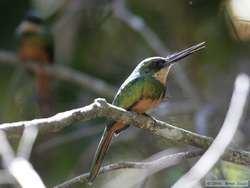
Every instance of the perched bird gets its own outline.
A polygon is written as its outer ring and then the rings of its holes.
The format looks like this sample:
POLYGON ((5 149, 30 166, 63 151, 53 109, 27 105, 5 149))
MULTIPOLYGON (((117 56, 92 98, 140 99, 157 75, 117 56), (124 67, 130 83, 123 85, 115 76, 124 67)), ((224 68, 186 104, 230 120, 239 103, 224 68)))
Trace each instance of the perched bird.
MULTIPOLYGON (((121 86, 116 95, 114 99, 112 104, 130 111, 133 111, 138 113, 143 114, 160 104, 163 99, 165 95, 165 88, 168 74, 170 69, 174 63, 195 52, 205 48, 205 42, 203 42, 186 49, 176 53, 171 54, 165 58, 163 57, 152 57, 145 59, 137 65, 134 70, 121 86)), ((97 149, 95 155, 90 172, 89 181, 91 184, 94 180, 98 174, 105 155, 108 149, 113 136, 113 135, 118 134, 129 126, 118 121, 109 121, 104 131, 101 139, 97 149)))
MULTIPOLYGON (((40 65, 53 64, 54 62, 54 46, 53 39, 49 30, 47 27, 45 27, 44 21, 39 15, 34 12, 29 12, 24 18, 21 22, 16 31, 18 42, 18 56, 22 62, 28 62, 36 63, 40 65)), ((53 106, 51 81, 50 77, 45 70, 41 67, 32 72, 36 80, 37 92, 39 108, 40 112, 42 116, 47 116, 51 114, 53 106)))

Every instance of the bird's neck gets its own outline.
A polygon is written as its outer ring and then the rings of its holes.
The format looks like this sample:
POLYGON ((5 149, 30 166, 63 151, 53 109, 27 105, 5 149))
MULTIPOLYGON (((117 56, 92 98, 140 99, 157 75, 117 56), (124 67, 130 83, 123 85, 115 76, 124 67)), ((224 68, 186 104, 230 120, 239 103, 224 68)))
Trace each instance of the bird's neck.
POLYGON ((169 71, 171 67, 172 66, 167 66, 169 67, 166 67, 157 72, 153 75, 153 77, 164 85, 166 85, 167 78, 169 71))

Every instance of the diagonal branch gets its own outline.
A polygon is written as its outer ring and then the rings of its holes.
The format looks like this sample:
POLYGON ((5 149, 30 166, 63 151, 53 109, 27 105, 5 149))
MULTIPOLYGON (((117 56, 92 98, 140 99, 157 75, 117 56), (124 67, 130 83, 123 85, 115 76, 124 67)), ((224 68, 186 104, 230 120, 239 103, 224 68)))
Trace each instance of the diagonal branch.
MULTIPOLYGON (((114 120, 118 120, 125 124, 134 125, 138 127, 149 131, 152 133, 177 143, 190 145, 205 149, 209 147, 213 141, 213 138, 200 135, 186 130, 152 118, 132 112, 123 109, 107 103, 105 99, 98 98, 91 104, 87 106, 81 108, 75 109, 57 114, 49 118, 36 119, 29 121, 24 121, 9 123, 0 124, 0 130, 5 131, 8 135, 11 138, 20 136, 24 128, 30 126, 37 126, 40 132, 42 133, 54 131, 58 131, 63 128, 71 125, 77 122, 81 121, 81 122, 85 121, 99 117, 105 117, 110 118, 114 120)), ((223 159, 237 164, 250 165, 250 153, 245 151, 240 151, 232 149, 228 149, 224 154, 223 159)))
POLYGON ((241 120, 247 102, 247 98, 249 94, 250 84, 250 80, 248 76, 244 74, 240 74, 235 81, 235 85, 233 94, 227 114, 221 129, 214 141, 208 149, 195 165, 191 169, 191 170, 178 180, 173 186, 173 188, 180 188, 184 186, 188 188, 195 187, 199 182, 209 171, 215 164, 220 158, 224 152, 231 142, 236 132, 241 120))
MULTIPOLYGON (((130 168, 135 169, 145 169, 149 171, 159 172, 157 170, 153 170, 163 165, 166 167, 164 168, 170 167, 177 164, 179 162, 183 160, 200 156, 205 151, 199 150, 192 150, 194 151, 189 151, 177 153, 175 154, 165 155, 150 161, 140 162, 136 162, 124 161, 112 164, 105 166, 100 169, 100 174, 110 172, 121 169, 126 169, 130 168), (167 166, 165 165, 168 164, 167 166)), ((87 183, 88 181, 89 172, 88 172, 73 178, 58 185, 53 188, 63 188, 70 187, 76 184, 77 183, 87 183)))
MULTIPOLYGON (((50 76, 57 79, 69 82, 76 84, 85 89, 95 93, 99 95, 111 98, 115 95, 116 88, 103 81, 99 79, 86 74, 60 65, 55 65, 51 66, 42 66, 43 70, 44 68, 50 76)), ((5 64, 18 67, 18 66, 22 65, 22 67, 24 66, 28 69, 34 70, 39 69, 41 68, 40 66, 35 64, 36 63, 21 63, 18 59, 14 53, 10 52, 0 51, 0 63, 5 64)))

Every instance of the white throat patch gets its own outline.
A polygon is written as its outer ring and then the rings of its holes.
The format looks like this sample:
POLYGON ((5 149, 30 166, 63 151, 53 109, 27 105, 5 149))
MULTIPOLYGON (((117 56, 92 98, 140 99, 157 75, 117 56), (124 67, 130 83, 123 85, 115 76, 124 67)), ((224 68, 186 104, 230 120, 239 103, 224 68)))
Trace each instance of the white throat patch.
POLYGON ((154 74, 154 78, 161 82, 161 83, 165 85, 166 84, 167 76, 171 67, 171 66, 172 65, 168 66, 162 69, 154 74))

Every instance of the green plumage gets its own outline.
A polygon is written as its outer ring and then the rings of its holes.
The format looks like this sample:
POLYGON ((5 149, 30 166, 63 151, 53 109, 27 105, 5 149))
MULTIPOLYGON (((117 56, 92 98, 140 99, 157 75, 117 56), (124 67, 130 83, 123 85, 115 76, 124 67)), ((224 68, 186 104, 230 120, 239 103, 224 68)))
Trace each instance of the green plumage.
POLYGON ((28 41, 34 45, 36 46, 40 46, 40 48, 45 50, 48 55, 49 59, 48 61, 51 63, 55 62, 54 61, 54 43, 53 38, 51 34, 47 28, 45 26, 41 31, 35 32, 31 32, 23 33, 23 34, 18 36, 18 42, 21 43, 27 41, 28 41))
POLYGON ((39 14, 35 13, 37 12, 29 11, 25 16, 20 24, 17 28, 16 33, 17 43, 22 44, 22 43, 26 43, 28 42, 33 45, 39 47, 45 51, 48 55, 48 61, 51 63, 55 62, 54 61, 54 42, 52 34, 49 27, 48 26, 39 14))
MULTIPOLYGON (((173 54, 165 58, 161 57, 156 57, 148 58, 140 62, 128 78, 127 78, 118 91, 113 101, 113 104, 119 107, 121 107, 127 110, 134 111, 139 113, 143 113, 158 105, 163 98, 165 94, 165 85, 168 72, 172 64, 177 61, 193 53, 194 52, 204 48, 205 43, 200 43, 200 44, 193 46, 189 48, 173 54)), ((127 128, 129 126, 117 121, 109 121, 104 131, 96 152, 92 165, 89 178, 89 182, 93 182, 99 172, 102 162, 111 142, 113 135, 118 133, 127 128)))
MULTIPOLYGON (((124 83, 120 88, 117 93, 112 103, 116 106, 123 108, 127 110, 132 110, 132 109, 137 103, 143 99, 149 99, 153 101, 155 100, 159 100, 164 97, 165 91, 165 86, 153 77, 148 75, 141 75, 138 73, 133 73, 124 83)), ((124 125, 123 129, 116 130, 115 133, 118 134, 122 131, 128 127, 128 125, 124 125)), ((111 121, 108 122, 107 127, 112 127, 115 122, 111 120, 111 121)))
MULTIPOLYGON (((125 81, 121 86, 116 95, 114 99, 112 104, 123 108, 128 110, 132 108, 140 99, 145 98, 149 98, 153 100, 157 100, 165 94, 165 86, 157 80, 154 78, 152 74, 147 74, 143 72, 140 72, 140 69, 136 68, 132 73, 125 81)), ((141 66, 140 63, 137 67, 141 66)))
POLYGON ((145 98, 149 98, 153 100, 158 100, 163 94, 164 96, 165 89, 164 85, 159 82, 152 77, 149 77, 141 76, 132 80, 126 85, 119 90, 113 102, 114 105, 121 107, 128 110, 132 108, 140 99, 145 98))

